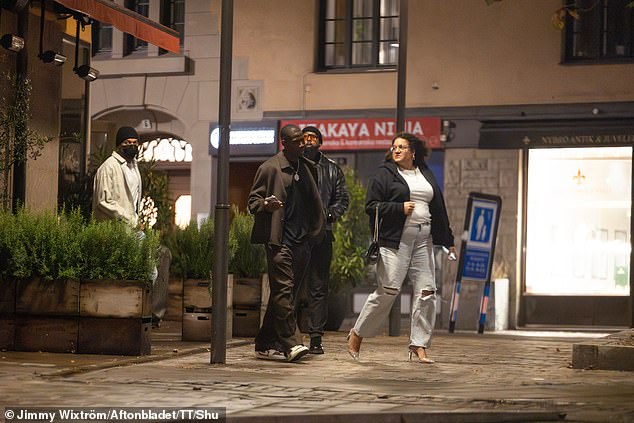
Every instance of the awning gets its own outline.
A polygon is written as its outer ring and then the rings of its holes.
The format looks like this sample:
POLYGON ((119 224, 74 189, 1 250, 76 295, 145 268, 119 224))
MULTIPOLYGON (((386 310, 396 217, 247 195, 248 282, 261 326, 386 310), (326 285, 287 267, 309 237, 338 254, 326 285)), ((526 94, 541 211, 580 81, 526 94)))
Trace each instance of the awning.
POLYGON ((175 31, 133 11, 118 5, 114 2, 109 0, 56 0, 56 2, 68 8, 89 16, 97 21, 110 24, 118 29, 135 37, 174 53, 178 53, 180 46, 179 33, 175 31))

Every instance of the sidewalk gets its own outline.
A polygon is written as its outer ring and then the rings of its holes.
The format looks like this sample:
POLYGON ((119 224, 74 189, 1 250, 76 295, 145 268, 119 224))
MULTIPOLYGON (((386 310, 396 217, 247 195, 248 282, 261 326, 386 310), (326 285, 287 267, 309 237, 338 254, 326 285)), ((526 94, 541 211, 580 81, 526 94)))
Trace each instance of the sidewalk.
POLYGON ((180 327, 177 322, 166 322, 161 329, 153 331, 153 355, 142 357, 130 357, 12 352, 0 352, 0 379, 3 406, 44 407, 226 407, 229 422, 296 422, 309 423, 317 421, 373 422, 394 421, 446 422, 553 421, 586 422, 634 422, 634 375, 630 372, 571 369, 572 345, 597 336, 579 334, 557 337, 552 334, 531 334, 536 336, 519 336, 518 332, 495 334, 458 333, 450 335, 437 330, 430 356, 438 361, 432 366, 407 361, 407 336, 364 339, 360 362, 353 362, 345 350, 345 333, 330 332, 324 338, 325 356, 312 356, 297 363, 268 362, 254 359, 251 339, 233 339, 228 344, 226 365, 210 365, 209 344, 180 342, 180 327))

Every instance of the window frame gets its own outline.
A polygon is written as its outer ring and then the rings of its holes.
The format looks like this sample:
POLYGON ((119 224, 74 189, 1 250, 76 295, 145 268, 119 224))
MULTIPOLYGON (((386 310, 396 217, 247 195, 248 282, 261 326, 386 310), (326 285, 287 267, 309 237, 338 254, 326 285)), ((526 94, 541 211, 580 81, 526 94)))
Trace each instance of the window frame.
MULTIPOLYGON (((609 28, 614 26, 613 22, 608 20, 610 16, 614 17, 616 14, 609 14, 606 18, 606 12, 610 4, 614 0, 597 0, 597 5, 600 9, 598 18, 599 28, 588 30, 589 36, 593 35, 595 39, 592 48, 598 53, 594 56, 582 57, 578 56, 574 56, 575 42, 575 35, 584 31, 575 31, 575 25, 577 21, 568 13, 566 14, 562 40, 562 52, 561 63, 565 65, 588 64, 629 64, 634 63, 634 8, 626 8, 625 12, 629 14, 630 26, 625 28, 627 32, 623 35, 626 39, 625 51, 627 55, 620 56, 610 55, 605 51, 611 46, 606 46, 609 28)), ((564 6, 575 6, 577 1, 564 0, 564 6)), ((580 12, 582 23, 584 18, 584 13, 580 12)))
POLYGON ((338 20, 343 20, 338 17, 330 19, 326 18, 327 8, 327 0, 320 0, 317 5, 318 9, 317 18, 318 35, 317 40, 316 63, 316 70, 319 72, 339 72, 344 73, 353 72, 382 71, 380 70, 393 71, 397 69, 398 61, 398 55, 397 53, 395 63, 379 64, 380 46, 381 42, 398 42, 398 34, 396 39, 381 39, 381 19, 387 20, 397 18, 400 25, 400 12, 396 15, 386 15, 382 16, 380 13, 380 4, 381 0, 372 0, 372 15, 370 18, 372 20, 371 57, 371 64, 352 64, 354 43, 352 34, 353 26, 353 22, 358 19, 369 19, 368 17, 362 18, 353 16, 353 0, 345 0, 347 3, 347 11, 346 15, 343 19, 345 23, 345 35, 344 39, 345 61, 344 65, 326 65, 326 46, 336 43, 326 41, 326 31, 327 23, 338 20))

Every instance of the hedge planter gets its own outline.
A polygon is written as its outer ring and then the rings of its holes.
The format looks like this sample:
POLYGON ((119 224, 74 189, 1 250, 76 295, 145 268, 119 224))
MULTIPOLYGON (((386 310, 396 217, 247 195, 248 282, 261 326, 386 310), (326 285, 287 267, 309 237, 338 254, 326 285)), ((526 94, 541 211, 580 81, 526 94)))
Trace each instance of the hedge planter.
POLYGON ((49 281, 36 277, 28 279, 19 279, 16 283, 16 303, 14 349, 21 351, 77 352, 77 346, 79 323, 79 292, 80 282, 76 279, 68 279, 49 281))
POLYGON ((71 279, 49 281, 37 278, 15 281, 15 312, 11 314, 10 284, 3 283, 0 293, 0 348, 28 351, 37 351, 125 355, 150 355, 151 305, 151 291, 149 282, 108 280, 86 281, 71 279))
POLYGON ((15 322, 15 280, 0 280, 0 349, 10 350, 13 349, 14 344, 15 322))
MULTIPOLYGON (((212 301, 210 293, 210 281, 205 279, 186 279, 183 281, 182 330, 182 341, 211 341, 212 312, 212 301)), ((231 339, 233 323, 233 308, 232 304, 233 294, 233 275, 229 274, 227 284, 227 320, 226 325, 227 339, 231 339)))
POLYGON ((98 280, 94 281, 81 281, 79 300, 79 326, 78 351, 82 353, 124 355, 146 355, 151 353, 151 291, 149 283, 136 281, 98 280))

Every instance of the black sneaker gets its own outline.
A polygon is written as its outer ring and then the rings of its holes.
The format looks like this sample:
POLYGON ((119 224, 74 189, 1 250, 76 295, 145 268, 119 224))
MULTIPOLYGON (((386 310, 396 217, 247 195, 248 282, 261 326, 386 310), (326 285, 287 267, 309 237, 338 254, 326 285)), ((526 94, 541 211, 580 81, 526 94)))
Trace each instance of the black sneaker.
POLYGON ((309 352, 311 354, 324 354, 324 350, 322 345, 321 342, 321 338, 322 337, 319 336, 315 337, 311 337, 310 347, 309 352))

